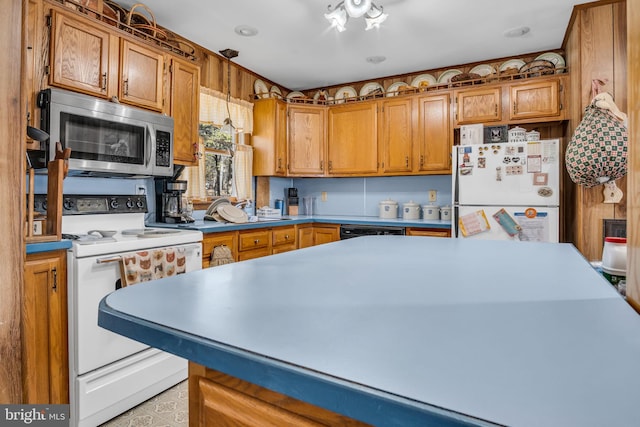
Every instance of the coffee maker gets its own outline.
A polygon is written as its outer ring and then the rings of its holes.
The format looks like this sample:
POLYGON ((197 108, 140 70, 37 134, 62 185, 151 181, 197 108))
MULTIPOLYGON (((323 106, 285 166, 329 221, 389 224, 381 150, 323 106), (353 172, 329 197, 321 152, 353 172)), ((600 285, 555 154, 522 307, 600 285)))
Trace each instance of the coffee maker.
POLYGON ((297 188, 284 188, 284 212, 286 215, 290 215, 294 216, 298 215, 298 207, 299 203, 298 192, 297 188))
POLYGON ((186 206, 183 206, 182 200, 183 196, 187 189, 187 181, 183 180, 155 179, 156 199, 156 218, 157 222, 166 223, 191 223, 195 221, 185 210, 186 206))

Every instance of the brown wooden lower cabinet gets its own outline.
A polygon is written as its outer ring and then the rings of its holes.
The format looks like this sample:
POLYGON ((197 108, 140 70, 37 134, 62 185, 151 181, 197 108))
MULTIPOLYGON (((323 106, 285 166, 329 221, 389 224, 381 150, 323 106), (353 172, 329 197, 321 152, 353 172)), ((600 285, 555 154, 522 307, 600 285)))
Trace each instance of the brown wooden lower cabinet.
POLYGON ((189 427, 202 426, 212 427, 229 426, 301 426, 368 426, 366 424, 327 410, 287 396, 191 362, 189 362, 189 427))
POLYGON ((274 254, 286 252, 297 249, 296 226, 286 226, 284 227, 278 227, 271 230, 272 234, 271 238, 272 248, 272 253, 274 254))
POLYGON ((208 268, 210 265, 211 255, 215 246, 226 245, 231 251, 234 261, 238 261, 237 243, 238 239, 238 235, 236 231, 231 232, 209 233, 205 234, 203 238, 202 259, 202 268, 208 268))
POLYGON ((409 236, 420 236, 441 237, 451 237, 451 229, 430 228, 426 228, 406 227, 405 234, 409 236))
POLYGON ((64 250, 27 255, 24 267, 24 289, 22 322, 23 340, 22 374, 23 382, 23 404, 69 404, 69 394, 67 312, 67 285, 66 254, 64 250))
POLYGON ((314 245, 324 244, 340 240, 340 225, 336 224, 314 224, 313 231, 313 237, 314 245))

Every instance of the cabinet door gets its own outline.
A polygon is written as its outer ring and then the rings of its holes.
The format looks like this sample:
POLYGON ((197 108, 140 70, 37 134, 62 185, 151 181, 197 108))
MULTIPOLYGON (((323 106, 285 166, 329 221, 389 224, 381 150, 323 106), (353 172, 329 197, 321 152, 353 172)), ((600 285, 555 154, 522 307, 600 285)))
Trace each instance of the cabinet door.
POLYGON ((253 175, 257 176, 283 176, 286 172, 286 132, 287 126, 286 103, 276 99, 265 99, 255 101, 253 113, 254 117, 254 123, 251 141, 254 148, 253 175))
POLYGON ((171 107, 170 114, 174 120, 174 162, 186 165, 195 165, 199 162, 196 154, 198 149, 199 93, 200 70, 197 65, 177 58, 173 58, 171 64, 171 107))
POLYGON ((449 172, 451 169, 451 156, 452 138, 450 114, 450 94, 427 96, 418 98, 418 142, 417 146, 418 150, 418 161, 417 170, 421 172, 449 172))
POLYGON ((236 231, 231 232, 213 233, 206 233, 203 238, 202 267, 206 268, 210 266, 211 256, 213 249, 217 246, 224 245, 229 248, 235 261, 238 261, 237 247, 238 235, 236 231))
POLYGON ((314 243, 313 238, 313 234, 314 230, 312 224, 308 224, 306 225, 299 225, 297 230, 297 234, 298 248, 300 249, 308 247, 313 246, 314 243))
POLYGON ((413 141, 412 110, 412 98, 399 98, 380 102, 380 122, 379 141, 381 153, 381 173, 404 173, 411 172, 413 168, 413 155, 412 151, 413 141))
POLYGON ((51 71, 49 83, 53 86, 57 86, 101 97, 107 97, 111 92, 109 85, 109 76, 111 40, 110 33, 101 28, 54 10, 52 10, 52 22, 50 55, 51 71))
POLYGON ((339 228, 338 224, 334 226, 328 225, 324 226, 314 226, 313 230, 314 240, 314 245, 318 245, 332 242, 336 241, 340 239, 339 228))
POLYGON ((509 119, 513 120, 534 118, 559 116, 561 112, 560 95, 560 84, 558 78, 550 80, 532 83, 515 84, 510 86, 510 99, 511 105, 509 119))
POLYGON ((24 403, 41 404, 69 404, 68 380, 67 308, 66 265, 66 254, 62 251, 57 253, 46 253, 27 256, 25 264, 23 306, 23 387, 24 403))
POLYGON ((163 105, 163 92, 164 54, 123 39, 121 43, 120 62, 121 69, 120 76, 119 97, 120 101, 158 111, 162 111, 163 105))
POLYGON ((324 175, 325 124, 325 119, 326 109, 322 107, 311 107, 295 106, 291 105, 288 110, 288 173, 292 175, 324 175))
POLYGON ((328 114, 328 174, 333 175, 373 175, 377 173, 378 158, 377 149, 377 102, 361 102, 331 107, 328 114))
POLYGON ((501 105, 501 87, 494 87, 492 88, 460 90, 455 92, 456 100, 456 123, 457 125, 498 121, 502 120, 501 105))

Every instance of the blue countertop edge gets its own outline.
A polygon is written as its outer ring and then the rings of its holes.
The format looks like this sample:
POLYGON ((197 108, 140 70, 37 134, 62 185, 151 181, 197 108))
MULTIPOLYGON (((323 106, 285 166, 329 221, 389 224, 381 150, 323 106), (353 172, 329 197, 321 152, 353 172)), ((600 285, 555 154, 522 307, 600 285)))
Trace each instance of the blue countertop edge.
POLYGON ((219 223, 212 221, 196 220, 196 222, 188 224, 171 224, 152 222, 146 224, 150 227, 159 227, 197 230, 206 233, 210 233, 250 229, 285 226, 287 225, 320 223, 325 224, 348 224, 405 227, 432 228, 447 230, 451 230, 451 222, 442 220, 403 220, 402 218, 394 219, 382 219, 377 217, 355 216, 319 216, 292 216, 285 220, 270 220, 244 223, 240 224, 228 223, 219 223))
POLYGON ((311 373, 293 365, 209 340, 125 314, 109 307, 104 296, 99 305, 98 325, 116 333, 182 357, 196 363, 263 387, 372 425, 399 426, 405 427, 412 426, 437 425, 443 427, 476 426, 492 426, 496 424, 433 406, 403 398, 358 384, 345 381, 316 372, 311 373))
POLYGON ((38 243, 28 243, 26 246, 26 254, 33 254, 37 253, 48 252, 58 250, 66 250, 72 247, 72 241, 64 239, 59 241, 38 243))

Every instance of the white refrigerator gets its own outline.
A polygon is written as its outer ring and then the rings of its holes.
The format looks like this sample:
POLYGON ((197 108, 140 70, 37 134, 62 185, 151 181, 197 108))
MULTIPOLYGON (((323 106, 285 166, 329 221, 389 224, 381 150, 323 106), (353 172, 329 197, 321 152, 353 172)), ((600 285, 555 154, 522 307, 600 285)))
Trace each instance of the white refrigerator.
POLYGON ((560 140, 542 140, 525 142, 464 145, 454 146, 452 154, 453 161, 452 190, 453 199, 452 238, 555 242, 559 242, 560 158, 560 140))

